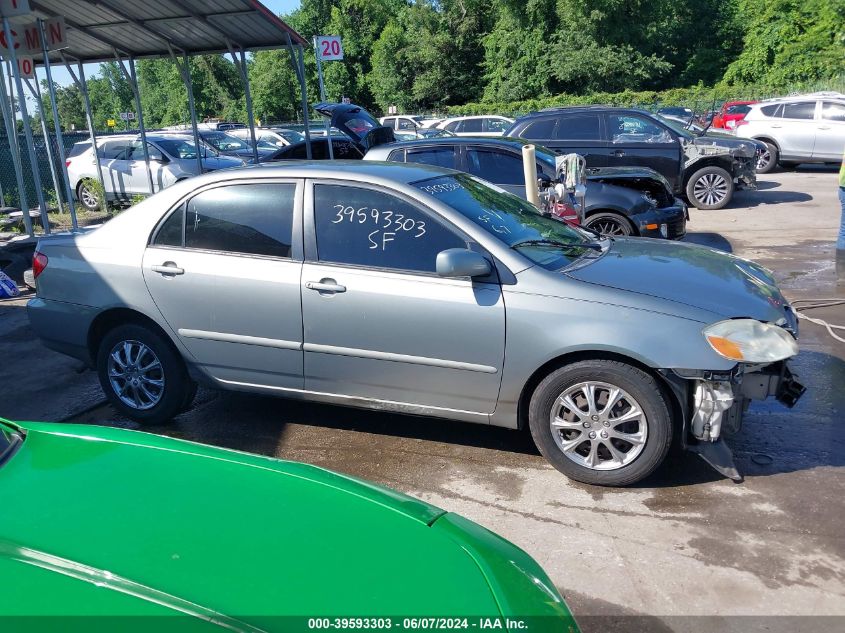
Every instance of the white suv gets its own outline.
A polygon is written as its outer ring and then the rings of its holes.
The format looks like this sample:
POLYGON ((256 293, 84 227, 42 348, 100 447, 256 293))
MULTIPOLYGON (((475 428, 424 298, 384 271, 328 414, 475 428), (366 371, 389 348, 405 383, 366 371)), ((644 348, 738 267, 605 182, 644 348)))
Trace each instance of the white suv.
POLYGON ((768 100, 753 105, 743 120, 737 122, 736 136, 765 141, 768 151, 760 154, 756 169, 757 173, 767 173, 777 165, 788 167, 803 163, 832 163, 841 161, 845 147, 845 95, 839 93, 823 92, 768 100))
MULTIPOLYGON (((107 201, 129 201, 135 194, 150 194, 149 179, 140 136, 136 134, 97 137, 98 151, 107 201)), ((197 175, 196 150, 192 136, 169 133, 151 133, 146 135, 154 190, 156 192, 190 176, 197 175)), ((97 169, 90 140, 76 143, 68 154, 66 162, 69 180, 78 201, 88 210, 97 209, 100 205, 97 189, 93 184, 97 179, 97 169)), ((217 155, 215 151, 203 145, 202 171, 241 166, 245 163, 239 158, 217 155)))

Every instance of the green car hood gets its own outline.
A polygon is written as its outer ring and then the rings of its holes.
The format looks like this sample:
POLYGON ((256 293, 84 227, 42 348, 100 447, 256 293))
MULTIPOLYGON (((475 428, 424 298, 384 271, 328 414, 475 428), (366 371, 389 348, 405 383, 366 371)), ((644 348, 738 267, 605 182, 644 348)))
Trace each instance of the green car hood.
MULTIPOLYGON (((538 575, 542 584, 549 581, 537 564, 521 551, 482 528, 422 502, 390 490, 304 464, 281 461, 122 429, 56 424, 28 423, 17 425, 26 435, 15 454, 0 466, 0 574, 5 590, 0 614, 143 615, 166 613, 192 615, 192 626, 249 631, 306 628, 279 616, 496 615, 522 606, 507 597, 511 589, 538 575), (509 570, 521 560, 516 576, 509 570)), ((551 590, 527 594, 525 615, 569 617, 565 606, 550 583, 551 590)))

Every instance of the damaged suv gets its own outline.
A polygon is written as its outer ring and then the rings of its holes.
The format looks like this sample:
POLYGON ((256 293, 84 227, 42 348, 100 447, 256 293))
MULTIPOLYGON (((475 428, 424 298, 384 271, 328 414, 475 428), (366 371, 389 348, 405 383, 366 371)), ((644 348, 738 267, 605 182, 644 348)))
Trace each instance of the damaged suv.
POLYGON ((672 184, 675 194, 685 196, 690 204, 700 209, 720 209, 729 203, 736 189, 756 187, 755 167, 759 147, 754 141, 689 132, 684 126, 636 109, 601 106, 585 106, 548 109, 519 118, 505 134, 534 141, 561 153, 573 152, 585 156, 588 167, 644 166, 658 171, 672 184))

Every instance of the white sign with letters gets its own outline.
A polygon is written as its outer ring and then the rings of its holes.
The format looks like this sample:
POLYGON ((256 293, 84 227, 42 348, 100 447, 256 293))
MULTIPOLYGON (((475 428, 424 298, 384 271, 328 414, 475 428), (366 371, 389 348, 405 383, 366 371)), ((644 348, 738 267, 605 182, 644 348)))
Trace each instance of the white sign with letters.
MULTIPOLYGON (((37 22, 27 24, 11 26, 10 28, 15 47, 15 52, 21 54, 42 53, 42 47, 37 22)), ((64 17, 57 17, 44 21, 44 32, 48 50, 58 50, 68 46, 64 17)), ((5 37, 5 32, 0 29, 0 53, 9 50, 5 37)))
POLYGON ((317 57, 322 61, 343 60, 343 50, 340 36, 316 36, 317 57))

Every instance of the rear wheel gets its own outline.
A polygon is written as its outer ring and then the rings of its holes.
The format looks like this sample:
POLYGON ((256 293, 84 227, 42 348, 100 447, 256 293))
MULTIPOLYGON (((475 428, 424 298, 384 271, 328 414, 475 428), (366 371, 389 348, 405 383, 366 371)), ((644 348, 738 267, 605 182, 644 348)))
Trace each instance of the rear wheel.
POLYGON ((96 188, 90 179, 83 179, 79 184, 77 188, 77 198, 82 205, 89 211, 94 211, 99 209, 101 203, 96 188))
POLYGON ((672 439, 671 415, 662 390, 653 377, 632 365, 610 360, 590 360, 573 363, 554 371, 537 386, 530 401, 529 424, 533 439, 541 453, 560 471, 572 479, 588 484, 614 486, 633 484, 650 474, 666 458, 672 439))
POLYGON ((708 210, 722 209, 732 198, 734 186, 732 177, 726 170, 715 166, 708 166, 696 171, 689 180, 686 187, 687 197, 692 205, 699 209, 708 210))
POLYGON ((593 214, 586 221, 584 225, 599 232, 603 235, 614 236, 629 236, 633 233, 633 229, 629 221, 622 216, 615 213, 605 212, 593 214))
POLYGON ((111 404, 122 414, 142 424, 155 425, 166 423, 189 407, 196 392, 196 385, 189 377, 183 361, 162 336, 150 328, 139 324, 126 324, 114 328, 105 335, 98 349, 97 367, 100 383, 111 404))
POLYGON ((756 162, 755 169, 756 173, 764 174, 773 171, 778 164, 778 148, 773 144, 765 141, 766 149, 758 157, 756 162))

